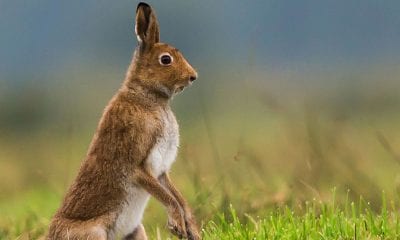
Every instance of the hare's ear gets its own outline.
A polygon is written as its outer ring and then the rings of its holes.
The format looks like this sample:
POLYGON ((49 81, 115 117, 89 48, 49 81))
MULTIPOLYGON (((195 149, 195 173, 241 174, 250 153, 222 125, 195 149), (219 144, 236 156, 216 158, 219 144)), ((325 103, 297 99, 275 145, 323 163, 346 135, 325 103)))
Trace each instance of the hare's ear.
POLYGON ((136 12, 136 20, 135 31, 140 45, 142 49, 146 49, 151 48, 154 44, 159 42, 159 27, 157 19, 154 10, 147 4, 142 2, 138 4, 136 12))

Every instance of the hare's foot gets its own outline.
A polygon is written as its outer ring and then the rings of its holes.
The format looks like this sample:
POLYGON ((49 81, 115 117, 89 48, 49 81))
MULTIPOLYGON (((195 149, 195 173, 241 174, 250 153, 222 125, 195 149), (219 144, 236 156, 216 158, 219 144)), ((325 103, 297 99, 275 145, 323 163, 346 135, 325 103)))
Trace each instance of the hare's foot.
POLYGON ((171 233, 175 235, 180 238, 187 238, 186 226, 184 218, 184 214, 181 208, 173 208, 168 211, 168 221, 167 226, 171 233))
POLYGON ((189 217, 191 218, 186 218, 185 221, 186 229, 188 240, 200 240, 201 238, 201 234, 200 236, 196 221, 193 218, 189 217))
POLYGON ((124 240, 146 240, 148 239, 143 225, 141 223, 133 232, 125 237, 124 240))

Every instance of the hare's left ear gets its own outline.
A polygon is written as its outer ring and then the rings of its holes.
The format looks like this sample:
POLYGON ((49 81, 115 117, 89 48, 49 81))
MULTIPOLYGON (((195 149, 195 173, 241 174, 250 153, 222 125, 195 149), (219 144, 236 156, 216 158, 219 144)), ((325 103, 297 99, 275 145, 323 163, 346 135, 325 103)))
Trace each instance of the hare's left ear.
POLYGON ((151 48, 154 44, 159 42, 159 25, 155 13, 149 5, 142 2, 138 4, 136 12, 136 21, 135 30, 139 43, 139 44, 142 49, 146 49, 151 48))

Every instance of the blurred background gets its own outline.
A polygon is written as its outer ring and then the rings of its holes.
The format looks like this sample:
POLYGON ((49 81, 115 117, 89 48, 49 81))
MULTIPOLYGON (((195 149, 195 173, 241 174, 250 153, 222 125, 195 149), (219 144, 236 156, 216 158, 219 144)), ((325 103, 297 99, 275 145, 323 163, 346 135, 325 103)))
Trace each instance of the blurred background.
MULTIPOLYGON (((372 207, 380 204, 382 191, 391 199, 399 199, 400 185, 400 2, 395 0, 332 0, 186 1, 154 1, 148 1, 156 9, 161 29, 161 40, 179 48, 199 73, 199 78, 191 88, 175 98, 173 104, 181 129, 181 145, 178 159, 172 170, 173 179, 194 207, 198 216, 204 220, 212 218, 215 211, 224 211, 231 202, 241 213, 260 214, 272 206, 284 204, 296 205, 306 200, 329 200, 335 187, 338 199, 359 199, 360 194, 370 202, 372 207)), ((58 206, 60 199, 75 176, 88 147, 104 107, 121 84, 137 43, 134 34, 134 18, 137 1, 119 0, 56 1, 0 0, 0 215, 4 216, 26 213, 23 203, 30 202, 28 209, 46 205, 40 216, 45 223, 58 206)), ((161 205, 152 201, 145 221, 164 225, 164 218, 159 220, 161 205)))

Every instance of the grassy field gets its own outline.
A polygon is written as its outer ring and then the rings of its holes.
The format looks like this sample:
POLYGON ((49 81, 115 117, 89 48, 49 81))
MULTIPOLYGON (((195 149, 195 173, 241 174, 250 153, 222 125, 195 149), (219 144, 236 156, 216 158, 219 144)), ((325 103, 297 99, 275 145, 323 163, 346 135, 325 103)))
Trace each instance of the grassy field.
MULTIPOLYGON (((279 90, 281 82, 277 80, 278 88, 274 91, 271 80, 268 90, 255 76, 251 84, 237 81, 226 85, 222 82, 209 82, 207 86, 199 85, 178 97, 173 106, 181 129, 181 144, 178 157, 171 173, 173 180, 189 201, 202 225, 204 239, 397 239, 399 235, 398 213, 400 209, 400 151, 400 120, 398 90, 398 81, 391 87, 364 83, 362 90, 356 86, 325 90, 313 89, 307 97, 291 93, 289 87, 279 90), (381 199, 384 190, 387 200, 381 199), (331 192, 335 187, 336 195, 331 192)), ((95 92, 91 91, 93 83, 85 82, 74 83, 66 80, 63 87, 72 91, 42 91, 34 88, 0 95, 0 100, 6 103, 0 110, 0 239, 36 239, 43 235, 67 188, 73 180, 89 144, 101 112, 117 85, 109 86, 103 82, 103 87, 95 92)), ((146 211, 144 223, 152 239, 170 237, 164 228, 166 221, 165 212, 160 204, 152 200, 146 211)))
MULTIPOLYGON (((383 193, 381 208, 378 212, 372 210, 370 204, 361 198, 355 203, 349 201, 338 206, 335 202, 335 193, 333 192, 331 201, 324 203, 315 200, 296 206, 283 206, 272 208, 263 215, 251 215, 247 214, 239 215, 233 206, 229 206, 224 213, 217 213, 209 220, 203 221, 202 225, 203 239, 242 239, 246 240, 263 239, 383 239, 400 239, 400 220, 395 203, 386 200, 383 193)), ((46 232, 49 218, 57 206, 59 198, 54 194, 43 190, 36 190, 15 201, 2 202, 0 206, 1 217, 0 226, 0 239, 41 239, 46 232)), ((169 239, 173 238, 166 230, 161 220, 165 220, 162 216, 154 224, 154 220, 149 221, 148 216, 157 211, 157 205, 153 201, 147 210, 145 225, 151 239, 169 239)))

